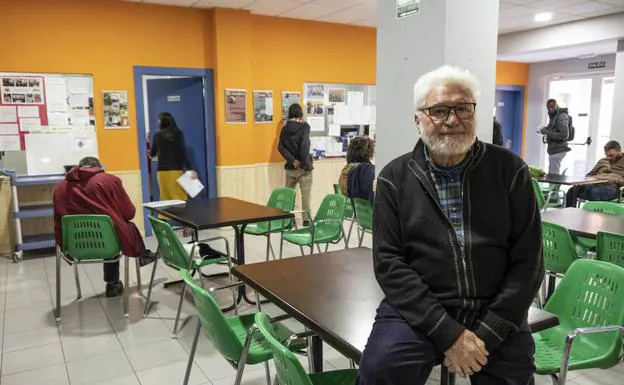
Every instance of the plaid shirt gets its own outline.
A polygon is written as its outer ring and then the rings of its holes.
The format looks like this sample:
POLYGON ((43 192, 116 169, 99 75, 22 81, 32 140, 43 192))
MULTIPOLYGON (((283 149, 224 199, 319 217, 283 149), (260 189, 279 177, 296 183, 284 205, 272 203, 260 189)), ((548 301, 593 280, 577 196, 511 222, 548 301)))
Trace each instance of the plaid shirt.
POLYGON ((437 192, 438 200, 446 216, 450 221, 456 234, 461 247, 464 247, 463 207, 463 196, 462 183, 465 167, 471 156, 470 152, 461 164, 451 167, 437 167, 430 158, 427 148, 425 148, 425 157, 429 165, 429 171, 437 192))

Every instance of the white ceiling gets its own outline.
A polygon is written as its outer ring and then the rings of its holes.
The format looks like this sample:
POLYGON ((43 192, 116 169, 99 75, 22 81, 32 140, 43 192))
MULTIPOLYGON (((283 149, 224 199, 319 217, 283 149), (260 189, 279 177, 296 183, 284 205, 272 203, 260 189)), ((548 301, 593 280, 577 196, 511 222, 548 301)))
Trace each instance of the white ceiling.
MULTIPOLYGON (((123 0, 128 1, 198 8, 206 8, 221 7, 248 10, 254 14, 356 25, 376 27, 376 16, 377 0, 123 0)), ((503 34, 538 28, 615 13, 624 12, 624 0, 500 0, 499 34, 503 34), (543 12, 553 12, 552 20, 540 23, 533 21, 534 15, 543 12)), ((615 42, 601 42, 593 44, 574 47, 570 49, 552 50, 545 52, 532 52, 508 57, 504 59, 523 62, 534 62, 577 57, 582 55, 612 53, 616 51, 615 42)))
MULTIPOLYGON (((375 27, 376 23, 376 8, 377 0, 125 0, 129 1, 199 8, 220 7, 249 10, 255 14, 359 25, 375 27)), ((530 29, 614 13, 624 12, 624 0, 500 0, 500 9, 499 31, 501 34, 530 29), (533 21, 534 14, 542 12, 553 12, 553 19, 545 23, 537 23, 533 21)))

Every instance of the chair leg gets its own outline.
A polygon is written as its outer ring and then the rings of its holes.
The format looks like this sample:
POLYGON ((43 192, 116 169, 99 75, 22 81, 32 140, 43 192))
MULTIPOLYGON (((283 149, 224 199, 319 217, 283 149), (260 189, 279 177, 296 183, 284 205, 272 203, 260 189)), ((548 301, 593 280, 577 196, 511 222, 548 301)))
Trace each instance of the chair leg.
POLYGON ((140 270, 140 262, 139 258, 134 258, 135 260, 136 271, 137 287, 137 292, 140 294, 142 294, 142 286, 140 270))
POLYGON ((61 283, 60 285, 61 277, 61 252, 57 246, 56 251, 56 312, 55 317, 57 322, 61 322, 61 283))
POLYGON ((158 258, 153 262, 154 265, 152 270, 151 277, 149 284, 147 298, 146 296, 146 301, 143 315, 144 315, 145 318, 148 314, 150 306, 150 302, 151 294, 157 266, 158 258))
POLYGON ((320 244, 317 244, 317 249, 319 253, 322 253, 320 246, 320 244))
POLYGON ((123 305, 124 309, 124 317, 129 317, 129 268, 130 260, 128 256, 126 256, 125 259, 125 264, 124 275, 125 283, 127 287, 124 291, 123 305))
POLYGON ((271 377, 269 365, 269 361, 265 361, 264 363, 265 369, 265 373, 266 381, 267 385, 271 385, 271 377))
POLYGON ((237 373, 235 383, 235 385, 241 385, 242 377, 244 370, 248 354, 252 338, 252 336, 256 329, 253 325, 249 330, 246 339, 241 355, 237 365, 237 373))
POLYGON ((355 223, 355 218, 353 217, 350 224, 348 233, 346 238, 346 242, 347 244, 349 243, 352 231, 353 228, 355 223))
MULTIPOLYGON (((549 376, 551 377, 552 384, 555 385, 560 385, 559 379, 558 378, 557 376, 553 374, 553 375, 549 376)), ((563 385, 565 384, 560 384, 562 385, 563 385)))
MULTIPOLYGON (((269 231, 266 235, 267 240, 266 249, 266 261, 269 261, 269 253, 273 251, 272 250, 270 240, 270 233, 269 231)), ((273 258, 275 259, 274 255, 273 258)))
POLYGON ((359 231, 359 238, 358 247, 362 247, 364 237, 365 233, 365 231, 361 230, 363 231, 359 231))
POLYGON ((75 281, 77 293, 77 299, 81 299, 82 298, 80 282, 79 278, 78 265, 75 261, 73 265, 74 269, 75 281))
POLYGON ((279 259, 282 259, 283 249, 283 230, 280 234, 280 244, 279 259))
POLYGON ((196 328, 195 330, 194 337, 189 354, 186 371, 185 372, 185 376, 183 381, 183 385, 188 385, 189 379, 193 364, 194 356, 196 352, 196 349, 202 325, 200 320, 198 319, 196 328))
POLYGON ((181 310, 185 295, 187 285, 184 282, 181 294, 177 312, 174 324, 173 334, 172 335, 172 339, 176 339, 177 337, 177 329, 179 321, 181 310))
POLYGON ((272 244, 270 241, 269 246, 269 247, 273 260, 276 260, 276 256, 274 250, 272 246, 272 244))

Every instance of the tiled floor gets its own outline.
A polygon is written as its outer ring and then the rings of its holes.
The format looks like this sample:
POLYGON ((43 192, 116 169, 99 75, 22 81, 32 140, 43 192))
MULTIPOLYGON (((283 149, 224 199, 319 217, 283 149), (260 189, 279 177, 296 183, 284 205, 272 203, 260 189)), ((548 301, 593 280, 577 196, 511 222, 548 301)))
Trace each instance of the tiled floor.
MULTIPOLYGON (((137 294, 134 265, 131 266, 130 318, 123 318, 121 298, 109 299, 102 296, 103 288, 101 265, 80 265, 83 298, 76 302, 76 290, 71 269, 64 265, 62 271, 62 321, 57 324, 54 318, 53 307, 55 292, 55 260, 53 256, 28 257, 17 265, 8 258, 0 257, 0 381, 1 385, 32 385, 36 384, 57 385, 164 385, 181 384, 191 343, 196 317, 190 317, 174 341, 171 336, 180 288, 163 288, 162 282, 176 278, 176 272, 161 265, 157 268, 155 289, 152 294, 153 305, 149 317, 143 318, 142 314, 145 298, 137 294)), ((235 372, 205 338, 200 338, 190 383, 196 385, 208 384, 219 385, 233 384, 235 372)), ((620 364, 616 369, 572 372, 570 385, 614 385, 624 383, 624 370, 620 364)), ((246 237, 247 259, 249 263, 264 260, 265 238, 246 237)), ((324 346, 326 369, 349 367, 349 361, 330 347, 324 346)), ((265 385, 263 365, 247 367, 243 380, 246 385, 265 385)), ((183 321, 195 313, 189 296, 183 307, 183 321)), ((142 268, 143 290, 146 294, 151 266, 142 268)), ((299 256, 299 248, 285 245, 284 257, 299 256)), ((262 309, 272 315, 281 313, 274 305, 264 305, 262 309)), ((220 293, 217 298, 224 304, 228 303, 228 293, 220 293)), ((439 373, 435 370, 429 383, 438 384, 439 373)), ((551 384, 548 378, 538 377, 536 384, 551 384)), ((253 312, 254 308, 244 305, 241 312, 253 312)), ((301 325, 290 323, 293 330, 302 330, 301 325)), ((154 239, 148 239, 148 246, 155 250, 154 239)), ((370 237, 366 236, 364 245, 370 245, 370 237)), ((232 233, 223 231, 222 234, 232 238, 232 233)), ((468 384, 460 379, 457 384, 468 384)), ((206 233, 203 238, 214 234, 206 233)))

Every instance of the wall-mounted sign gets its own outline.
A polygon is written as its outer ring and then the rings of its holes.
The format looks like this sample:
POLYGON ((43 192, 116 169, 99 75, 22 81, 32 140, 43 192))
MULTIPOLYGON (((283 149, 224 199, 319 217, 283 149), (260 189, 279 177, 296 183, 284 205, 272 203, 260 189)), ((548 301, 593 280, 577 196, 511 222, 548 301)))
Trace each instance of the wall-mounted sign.
POLYGON ((402 18, 419 14, 420 10, 420 0, 396 0, 396 16, 398 20, 402 18))
POLYGON ((168 95, 167 97, 167 101, 170 102, 180 102, 181 98, 181 96, 179 95, 168 95))
POLYGON ((606 64, 606 62, 605 61, 602 61, 598 62, 591 62, 588 64, 588 68, 591 69, 598 69, 605 68, 606 64))

